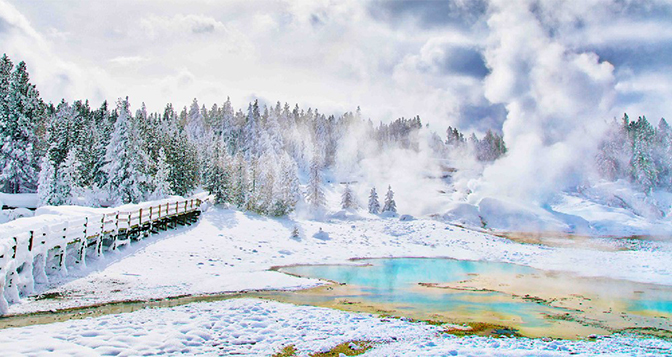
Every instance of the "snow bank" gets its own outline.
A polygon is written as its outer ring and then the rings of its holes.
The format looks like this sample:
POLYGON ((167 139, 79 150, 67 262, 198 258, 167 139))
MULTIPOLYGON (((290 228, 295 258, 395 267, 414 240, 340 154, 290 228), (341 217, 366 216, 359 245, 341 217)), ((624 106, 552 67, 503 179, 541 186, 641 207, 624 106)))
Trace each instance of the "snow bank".
POLYGON ((633 190, 627 182, 603 182, 590 188, 585 188, 578 192, 566 192, 555 195, 548 205, 542 206, 508 201, 492 197, 483 198, 476 205, 465 202, 452 202, 442 216, 445 221, 476 228, 485 228, 501 231, 542 232, 558 232, 597 236, 609 236, 626 237, 636 235, 648 235, 669 237, 672 230, 672 193, 661 191, 647 195, 633 190))
POLYGON ((449 207, 442 217, 445 221, 452 222, 462 225, 473 227, 482 227, 483 223, 477 206, 466 203, 454 202, 449 205, 449 207))
POLYGON ((552 231, 565 232, 570 231, 570 227, 565 223, 559 220, 546 210, 532 206, 525 206, 509 202, 505 202, 495 198, 488 198, 481 199, 478 205, 480 215, 484 222, 486 227, 496 228, 500 230, 519 231, 523 231, 527 232, 534 231, 540 232, 547 231, 552 231))
POLYGON ((4 206, 16 208, 36 208, 38 205, 38 201, 37 194, 33 193, 11 194, 4 193, 0 192, 0 209, 4 206))

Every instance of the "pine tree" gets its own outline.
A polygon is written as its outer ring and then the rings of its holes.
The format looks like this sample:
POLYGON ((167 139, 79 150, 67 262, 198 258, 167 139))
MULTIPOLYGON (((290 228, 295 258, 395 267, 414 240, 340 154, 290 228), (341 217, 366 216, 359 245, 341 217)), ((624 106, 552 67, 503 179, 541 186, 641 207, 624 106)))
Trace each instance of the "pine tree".
POLYGON ((396 203, 394 199, 394 193, 391 188, 391 186, 388 186, 388 190, 385 197, 385 200, 382 212, 389 212, 396 213, 397 211, 396 207, 396 203))
POLYGON ((261 116, 259 110, 258 102, 256 99, 255 102, 249 104, 247 118, 246 116, 241 139, 243 140, 240 146, 245 155, 246 159, 250 160, 250 159, 258 156, 259 152, 258 144, 259 136, 259 129, 258 127, 261 120, 261 116))
POLYGON ((183 196, 188 194, 199 184, 200 172, 200 166, 197 149, 194 143, 189 140, 185 132, 179 128, 179 118, 175 113, 171 105, 168 105, 165 109, 160 131, 165 134, 162 135, 161 144, 165 151, 170 173, 169 181, 171 189, 174 194, 183 196))
POLYGON ((185 130, 188 139, 192 142, 198 143, 202 141, 206 133, 205 119, 199 106, 197 99, 194 99, 191 105, 188 113, 186 119, 185 130))
POLYGON ((118 116, 112 136, 106 151, 106 164, 103 169, 106 173, 108 178, 107 189, 114 204, 135 203, 143 199, 146 194, 150 183, 146 173, 149 163, 139 131, 138 126, 130 112, 130 105, 127 98, 124 100, 120 99, 117 104, 118 116))
POLYGON ((89 127, 94 134, 94 144, 86 150, 88 158, 82 160, 83 165, 87 168, 88 175, 83 175, 83 182, 91 186, 95 189, 100 190, 107 185, 107 175, 103 169, 106 163, 105 158, 106 151, 116 122, 117 114, 109 112, 106 100, 93 114, 93 121, 89 127))
POLYGON ((156 171, 152 180, 153 191, 151 197, 151 198, 155 200, 164 198, 171 195, 172 191, 169 180, 170 176, 170 168, 167 162, 167 159, 164 148, 159 148, 159 154, 157 160, 156 167, 156 171))
POLYGON ((67 192, 64 195, 64 190, 61 171, 70 152, 74 153, 76 149, 75 144, 76 140, 74 127, 74 123, 76 115, 74 108, 63 100, 58 106, 55 113, 50 116, 46 132, 46 141, 50 144, 42 160, 38 183, 38 194, 40 205, 61 205, 70 202, 67 192))
POLYGON ((56 171, 55 164, 49 158, 49 156, 44 156, 42 160, 38 184, 38 206, 51 205, 56 205, 60 204, 60 199, 56 197, 57 191, 58 190, 57 185, 58 180, 56 176, 56 171))
POLYGON ((482 140, 475 139, 475 135, 471 140, 476 143, 477 155, 477 159, 480 161, 493 161, 505 154, 507 150, 503 140, 498 134, 494 133, 489 129, 486 134, 482 140))
POLYGON ((608 180, 615 180, 623 178, 627 178, 630 174, 629 166, 632 155, 632 143, 628 135, 628 118, 625 114, 623 119, 614 121, 608 129, 604 138, 598 147, 598 153, 596 157, 596 163, 597 169, 601 176, 608 180))
POLYGON ((59 169, 58 176, 58 186, 60 190, 60 197, 62 197, 62 204, 75 204, 78 202, 78 198, 81 194, 81 189, 79 186, 79 171, 80 163, 77 157, 76 151, 73 147, 68 153, 65 160, 59 169))
POLYGON ((657 164, 660 169, 660 183, 662 187, 672 188, 672 130, 667 122, 664 118, 661 118, 656 133, 656 147, 655 151, 657 164))
POLYGON ((262 214, 271 215, 276 215, 277 211, 276 203, 276 199, 277 193, 274 191, 275 187, 275 179, 274 170, 270 169, 264 174, 263 181, 261 186, 260 199, 258 204, 259 206, 258 212, 262 214))
POLYGON ((356 208, 356 206, 353 195, 352 191, 349 186, 349 184, 346 184, 346 186, 343 192, 342 197, 341 206, 342 204, 342 209, 351 209, 356 208))
POLYGON ((378 197, 378 195, 375 188, 372 188, 370 192, 368 207, 369 213, 376 214, 378 214, 380 210, 380 205, 378 197))
POLYGON ((38 196, 39 205, 60 205, 75 204, 79 201, 77 199, 83 191, 79 185, 79 168, 80 164, 74 148, 67 153, 65 160, 60 165, 50 159, 48 155, 44 156, 42 160, 41 169, 39 177, 38 196))
POLYGON ((233 182, 232 203, 239 208, 244 208, 247 201, 248 188, 248 180, 246 163, 243 156, 240 151, 236 156, 234 160, 233 176, 232 178, 233 182))
POLYGON ((658 178, 659 172, 655 164, 653 157, 653 151, 651 145, 655 133, 653 128, 645 117, 639 117, 637 121, 631 124, 630 129, 632 137, 633 147, 632 151, 633 155, 631 161, 631 173, 633 180, 643 188, 646 192, 650 192, 658 183, 658 178))
POLYGON ((222 147, 222 143, 218 142, 215 146, 215 150, 208 167, 208 180, 205 187, 215 198, 216 203, 232 202, 232 187, 228 161, 229 159, 222 147))
POLYGON ((315 211, 324 208, 326 201, 324 193, 322 188, 322 184, 321 167, 319 157, 317 154, 314 154, 310 169, 310 175, 307 200, 311 207, 315 211))
MULTIPOLYGON (((0 189, 5 193, 36 192, 38 179, 39 161, 36 152, 38 141, 36 130, 43 120, 44 110, 44 105, 35 86, 31 84, 25 62, 20 62, 11 73, 8 88, 0 94, 2 98, 0 114, 0 189)), ((6 75, 7 69, 11 68, 11 61, 5 56, 0 62, 0 82, 4 82, 0 86, 6 87, 6 75)))
POLYGON ((274 215, 279 216, 285 215, 294 209, 300 197, 298 176, 296 164, 285 152, 282 158, 280 172, 280 179, 276 180, 278 184, 277 193, 275 202, 274 215))
POLYGON ((260 183, 262 175, 259 169, 258 161, 256 158, 252 157, 250 161, 247 162, 246 168, 248 181, 246 199, 244 206, 246 210, 251 211, 258 212, 258 205, 260 198, 260 183))

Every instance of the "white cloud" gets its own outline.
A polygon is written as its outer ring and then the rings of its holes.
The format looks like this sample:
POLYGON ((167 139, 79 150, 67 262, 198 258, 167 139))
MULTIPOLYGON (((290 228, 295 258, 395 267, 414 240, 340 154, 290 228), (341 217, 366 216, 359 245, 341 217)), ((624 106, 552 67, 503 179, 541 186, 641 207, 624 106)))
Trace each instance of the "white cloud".
MULTIPOLYGON (((326 112, 340 112, 362 106, 365 117, 384 120, 419 115, 441 133, 447 125, 468 125, 470 120, 484 120, 485 126, 472 125, 480 130, 499 120, 468 112, 464 108, 486 108, 493 103, 519 102, 519 108, 547 118, 571 115, 574 107, 600 117, 612 94, 603 96, 599 83, 616 81, 618 97, 611 107, 635 107, 618 101, 622 93, 655 96, 666 92, 662 85, 646 85, 636 67, 631 76, 617 66, 613 74, 605 63, 591 55, 593 45, 606 49, 625 43, 664 44, 665 15, 654 16, 666 3, 600 0, 574 1, 546 0, 534 2, 529 21, 520 24, 505 18, 524 14, 532 4, 524 1, 513 2, 516 11, 490 13, 482 9, 486 2, 457 2, 449 7, 439 2, 406 3, 387 6, 385 11, 397 11, 394 16, 373 17, 371 9, 386 3, 324 0, 315 1, 221 2, 206 1, 170 2, 147 0, 124 8, 111 3, 81 1, 75 6, 50 1, 14 2, 14 7, 1 0, 3 17, 12 16, 11 28, 24 28, 3 33, 3 49, 14 52, 13 58, 26 60, 41 90, 52 101, 75 95, 85 98, 130 96, 135 102, 146 101, 150 110, 161 110, 167 101, 179 107, 190 103, 196 95, 202 103, 222 102, 228 94, 238 107, 253 94, 266 98, 317 107, 326 112), (489 68, 472 64, 481 52, 488 56, 488 66, 494 70, 485 82, 481 79, 489 68), (491 37, 495 21, 505 22, 502 38, 491 37), (547 70, 567 63, 572 71, 547 70), (174 85, 189 72, 189 85, 174 85), (78 19, 95 13, 96 20, 83 23, 78 19), (430 19, 432 24, 419 23, 417 19, 430 19), (529 99, 536 107, 521 106, 529 99), (508 44, 499 47, 493 41, 508 44), (568 85, 578 80, 582 85, 568 85)), ((672 105, 656 100, 656 113, 672 109, 672 105)), ((658 67, 647 70, 655 77, 658 67)))
POLYGON ((144 57, 140 56, 121 56, 110 59, 109 62, 122 66, 130 66, 140 64, 148 61, 148 59, 144 57))
POLYGON ((140 21, 140 28, 150 39, 155 40, 164 37, 170 38, 179 37, 187 37, 195 35, 204 35, 213 34, 226 31, 224 24, 211 17, 200 15, 191 14, 187 15, 178 14, 173 16, 161 16, 151 15, 144 18, 140 21))
POLYGON ((69 99, 86 97, 95 100, 101 100, 105 95, 102 87, 107 81, 104 74, 95 67, 81 68, 76 64, 62 59, 57 53, 46 38, 36 30, 28 20, 13 6, 0 0, 0 38, 2 45, 2 50, 16 63, 23 60, 27 63, 32 82, 37 84, 41 95, 48 100, 56 102, 63 98, 69 99))
POLYGON ((558 190, 580 183, 597 146, 605 118, 610 116, 615 95, 615 78, 612 64, 601 62, 595 54, 574 52, 557 39, 550 36, 532 10, 532 3, 528 1, 511 2, 505 1, 494 1, 488 23, 491 31, 486 52, 486 59, 492 72, 485 80, 485 95, 493 102, 505 104, 509 112, 503 127, 504 138, 509 148, 507 156, 486 169, 482 179, 476 180, 472 185, 477 198, 487 195, 500 195, 544 204, 551 194, 558 190))

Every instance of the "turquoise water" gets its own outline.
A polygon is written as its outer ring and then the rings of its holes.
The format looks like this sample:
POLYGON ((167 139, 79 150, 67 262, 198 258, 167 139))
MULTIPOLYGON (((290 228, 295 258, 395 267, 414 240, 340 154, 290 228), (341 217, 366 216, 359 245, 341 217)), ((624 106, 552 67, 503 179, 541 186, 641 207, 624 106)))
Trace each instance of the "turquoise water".
POLYGON ((665 296, 659 296, 660 300, 650 300, 646 299, 642 300, 632 300, 628 308, 632 311, 651 311, 672 314, 672 296, 666 293, 665 296))
MULTIPOLYGON (((281 271, 308 277, 324 279, 347 284, 347 289, 334 289, 332 294, 318 294, 299 297, 305 303, 327 302, 341 299, 365 303, 383 304, 396 310, 416 312, 430 317, 432 313, 445 314, 457 314, 478 319, 487 314, 491 316, 501 316, 505 319, 520 319, 519 326, 533 328, 547 328, 554 322, 545 318, 545 314, 554 315, 573 311, 523 300, 504 293, 485 291, 465 291, 450 289, 429 289, 421 287, 417 283, 452 283, 473 278, 472 274, 501 276, 534 275, 538 279, 544 279, 544 272, 528 267, 504 263, 421 258, 361 259, 361 265, 313 265, 285 267, 281 271)), ((565 276, 561 279, 545 277, 555 284, 569 284, 563 288, 577 286, 592 291, 591 295, 615 307, 625 308, 625 312, 638 314, 644 311, 672 314, 672 291, 669 287, 651 286, 610 279, 590 280, 583 279, 581 284, 576 278, 565 276)))
POLYGON ((322 299, 354 299, 361 298, 370 302, 387 304, 402 310, 416 310, 424 312, 438 312, 459 311, 464 313, 478 315, 484 311, 520 317, 528 327, 544 327, 550 323, 542 317, 541 313, 557 313, 556 309, 533 303, 525 303, 504 294, 496 292, 479 292, 438 289, 418 289, 418 283, 446 283, 469 279, 469 274, 507 273, 514 274, 533 274, 536 269, 512 264, 444 259, 398 258, 400 259, 376 259, 360 261, 367 266, 326 265, 285 267, 282 271, 303 276, 325 279, 344 283, 359 292, 355 294, 326 297, 322 299))

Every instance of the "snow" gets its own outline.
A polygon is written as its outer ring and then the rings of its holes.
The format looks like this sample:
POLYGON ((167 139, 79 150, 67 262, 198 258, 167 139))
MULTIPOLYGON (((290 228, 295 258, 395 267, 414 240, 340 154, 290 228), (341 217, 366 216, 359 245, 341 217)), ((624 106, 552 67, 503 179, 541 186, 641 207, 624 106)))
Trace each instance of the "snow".
MULTIPOLYGON (((105 254, 102 259, 88 258, 86 266, 69 267, 67 277, 51 277, 50 285, 37 285, 38 292, 62 292, 68 299, 35 301, 26 299, 10 307, 9 313, 38 311, 132 299, 148 299, 191 294, 206 294, 261 289, 296 289, 317 286, 318 281, 293 277, 269 270, 273 266, 300 264, 354 264, 348 259, 358 257, 393 257, 418 256, 507 262, 548 270, 564 271, 584 276, 607 277, 650 283, 672 285, 672 244, 666 241, 650 242, 651 249, 626 250, 610 249, 603 251, 579 246, 551 247, 516 243, 503 238, 446 224, 441 221, 419 218, 409 221, 363 217, 356 220, 332 220, 323 222, 302 220, 275 219, 214 206, 202 215, 199 222, 193 226, 158 234, 105 254), (293 227, 298 227, 301 239, 291 239, 293 227)), ((604 243, 620 249, 618 240, 609 240, 604 243)))
POLYGON ((656 191, 648 195, 636 191, 626 182, 605 182, 577 191, 556 193, 550 202, 540 207, 537 203, 527 203, 504 198, 485 197, 476 203, 454 201, 448 204, 442 215, 444 221, 476 228, 484 227, 496 231, 535 232, 556 232, 571 233, 592 236, 604 236, 625 237, 637 235, 669 237, 672 230, 672 194, 664 191, 656 191))
POLYGON ((28 210, 37 207, 37 195, 29 193, 9 194, 0 192, 0 224, 12 221, 19 218, 32 216, 33 212, 28 210), (15 209, 1 209, 6 206, 14 208, 15 209))
POLYGON ((558 340, 554 341, 543 341, 539 339, 511 338, 496 339, 481 337, 458 338, 441 333, 441 327, 409 322, 402 319, 382 318, 367 314, 351 313, 318 307, 298 306, 254 299, 234 299, 225 301, 206 303, 197 303, 171 308, 149 308, 130 313, 109 315, 50 324, 0 330, 0 344, 4 356, 38 355, 49 352, 58 355, 124 355, 270 355, 293 343, 302 357, 312 352, 327 351, 338 344, 354 340, 376 341, 376 347, 365 356, 440 355, 563 356, 567 354, 590 355, 601 353, 632 355, 660 355, 672 349, 672 343, 655 339, 645 339, 623 336, 600 339, 595 342, 558 340))
POLYGON ((19 208, 33 208, 37 207, 37 195, 32 193, 28 193, 10 194, 0 192, 0 207, 5 206, 19 208))
MULTIPOLYGON (((160 299, 166 297, 270 289, 298 289, 321 285, 322 281, 293 277, 269 269, 274 266, 298 264, 356 264, 349 258, 419 256, 508 262, 548 270, 559 270, 585 276, 608 277, 643 282, 672 285, 672 243, 665 241, 650 242, 647 249, 627 250, 608 249, 603 251, 581 246, 552 247, 517 243, 485 233, 448 224, 443 221, 417 217, 411 220, 384 218, 364 213, 360 215, 334 215, 326 221, 295 219, 274 219, 249 213, 214 206, 205 211, 195 225, 157 234, 87 261, 86 265, 68 266, 68 276, 50 276, 50 284, 36 284, 36 293, 61 293, 62 299, 23 299, 9 306, 9 313, 22 313, 91 305, 115 301, 160 299), (291 239, 295 226, 301 238, 291 239)), ((594 342, 515 339, 457 338, 438 333, 440 327, 312 307, 296 306, 250 299, 234 299, 215 303, 198 303, 172 308, 164 308, 21 328, 0 330, 0 345, 4 355, 38 354, 46 350, 59 354, 196 354, 241 353, 256 355, 270 354, 289 344, 295 344, 301 354, 328 349, 340 343, 355 339, 381 341, 368 355, 392 356, 407 353, 413 355, 528 355, 564 355, 570 352, 588 355, 592 353, 653 354, 670 349, 669 341, 618 336, 594 342)), ((65 207, 39 209, 37 219, 61 219, 101 209, 65 207)), ((603 243, 619 248, 620 241, 612 239, 603 243)), ((13 223, 25 228, 24 218, 13 223)))

